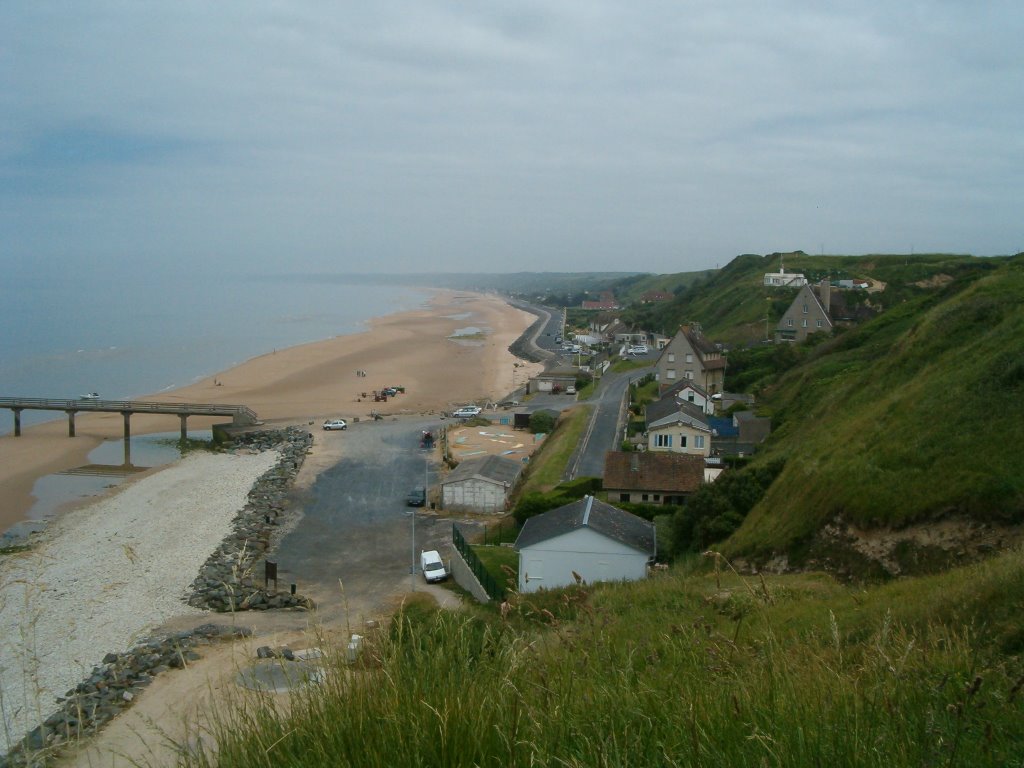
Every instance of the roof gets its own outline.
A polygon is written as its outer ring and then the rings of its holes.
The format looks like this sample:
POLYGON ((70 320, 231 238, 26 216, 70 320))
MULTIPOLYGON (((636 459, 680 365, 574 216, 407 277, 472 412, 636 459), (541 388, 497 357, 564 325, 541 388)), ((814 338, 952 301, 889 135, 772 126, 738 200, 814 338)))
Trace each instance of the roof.
POLYGON ((554 368, 537 374, 534 378, 535 380, 548 379, 575 379, 579 373, 579 369, 572 367, 563 367, 554 368))
POLYGON ((654 421, 649 422, 647 426, 648 430, 656 429, 668 426, 686 424, 696 429, 710 432, 711 428, 705 418, 692 413, 688 413, 677 406, 674 412, 654 421))
POLYGON ((644 553, 655 554, 655 531, 653 523, 590 496, 586 496, 577 501, 527 519, 515 542, 517 550, 584 528, 588 528, 618 542, 644 553))
POLYGON ((696 491, 703 481, 705 462, 703 456, 670 452, 622 452, 610 451, 605 454, 604 489, 629 490, 647 490, 678 493, 688 493, 696 491))
POLYGON ((683 400, 678 400, 675 394, 671 390, 658 400, 647 404, 645 408, 645 422, 647 427, 673 414, 681 412, 698 418, 706 422, 702 409, 694 403, 683 400))
POLYGON ((709 417, 708 422, 715 435, 719 437, 737 437, 739 433, 739 429, 732 419, 727 417, 709 417))
POLYGON ((499 456, 493 455, 491 456, 470 458, 460 462, 441 484, 443 485, 473 478, 479 478, 506 485, 512 487, 524 467, 521 462, 499 456))

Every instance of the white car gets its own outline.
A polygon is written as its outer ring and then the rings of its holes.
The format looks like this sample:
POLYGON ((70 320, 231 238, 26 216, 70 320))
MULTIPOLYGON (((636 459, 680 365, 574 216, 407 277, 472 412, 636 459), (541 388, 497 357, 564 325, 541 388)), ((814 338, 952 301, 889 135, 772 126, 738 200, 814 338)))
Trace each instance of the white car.
POLYGON ((647 354, 649 350, 646 345, 638 345, 632 347, 628 350, 629 354, 636 355, 640 355, 647 354))
POLYGON ((463 406, 452 413, 452 416, 456 418, 471 418, 478 415, 482 412, 482 408, 475 406, 463 406))
POLYGON ((347 430, 347 424, 345 420, 342 419, 326 420, 323 425, 323 430, 347 430))
POLYGON ((448 575, 443 562, 439 554, 435 549, 428 551, 421 551, 421 569, 424 579, 429 583, 444 581, 448 575))

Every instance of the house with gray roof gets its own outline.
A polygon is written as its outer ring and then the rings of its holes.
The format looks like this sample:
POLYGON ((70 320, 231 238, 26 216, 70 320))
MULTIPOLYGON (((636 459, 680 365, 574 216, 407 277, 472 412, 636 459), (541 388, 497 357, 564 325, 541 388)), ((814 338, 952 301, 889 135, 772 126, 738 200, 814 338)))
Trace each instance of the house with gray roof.
POLYGON ((519 554, 518 587, 520 594, 569 586, 580 580, 590 583, 602 581, 628 581, 642 579, 647 575, 647 567, 656 555, 655 528, 651 522, 589 496, 580 500, 527 519, 514 545, 519 554))
POLYGON ((488 513, 503 513, 506 509, 508 498, 523 470, 522 462, 499 456, 472 457, 462 461, 441 483, 441 503, 444 510, 488 513))
POLYGON ((687 403, 676 405, 676 410, 647 424, 647 447, 649 451, 662 451, 694 454, 704 456, 710 455, 712 430, 705 416, 698 408, 687 403))
POLYGON ((656 376, 659 386, 659 393, 664 393, 683 379, 695 382, 711 395, 723 391, 726 360, 720 348, 705 338, 698 323, 683 325, 663 350, 655 364, 656 376))

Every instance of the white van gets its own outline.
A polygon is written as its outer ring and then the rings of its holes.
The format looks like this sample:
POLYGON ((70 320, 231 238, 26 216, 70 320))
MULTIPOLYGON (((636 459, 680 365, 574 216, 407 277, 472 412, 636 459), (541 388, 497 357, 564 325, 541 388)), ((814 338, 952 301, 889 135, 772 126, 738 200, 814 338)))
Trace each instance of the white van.
POLYGON ((443 581, 447 579, 447 573, 442 560, 439 554, 435 549, 428 551, 421 551, 421 571, 426 582, 430 583, 443 581))

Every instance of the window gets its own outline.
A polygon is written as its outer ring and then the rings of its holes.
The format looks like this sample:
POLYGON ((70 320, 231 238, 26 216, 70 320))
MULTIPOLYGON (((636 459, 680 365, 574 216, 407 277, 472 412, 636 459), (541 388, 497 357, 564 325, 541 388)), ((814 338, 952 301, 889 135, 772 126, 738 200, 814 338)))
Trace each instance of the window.
POLYGON ((821 319, 817 319, 819 320, 816 320, 816 327, 820 328, 823 326, 823 322, 821 319))
POLYGON ((688 352, 685 356, 685 362, 688 363, 692 363, 693 361, 693 355, 689 353, 688 352))
POLYGON ((671 352, 667 354, 667 362, 672 363, 676 362, 675 361, 675 357, 674 353, 671 353, 671 352))
POLYGON ((672 435, 658 434, 655 437, 655 446, 658 447, 668 448, 672 447, 672 435))
POLYGON ((642 493, 641 499, 643 502, 647 502, 649 500, 648 498, 648 494, 644 493, 643 495, 642 493))
POLYGON ((682 448, 686 448, 687 446, 687 435, 683 434, 680 434, 680 447, 682 448))
POLYGON ((668 369, 666 373, 666 377, 671 380, 676 378, 676 373, 675 369, 668 369))
POLYGON ((793 319, 791 318, 787 318, 786 322, 787 326, 792 327, 793 325, 793 319))
POLYGON ((618 499, 622 502, 629 502, 630 500, 630 494, 628 493, 620 493, 620 498, 618 499))
POLYGON ((695 401, 695 394, 692 390, 688 392, 687 398, 690 403, 694 403, 695 401))
POLYGON ((702 449, 705 447, 705 436, 701 435, 695 436, 694 445, 695 448, 702 449))
POLYGON ((802 327, 806 328, 808 327, 808 323, 807 319, 803 319, 802 322, 802 327))
POLYGON ((802 310, 803 314, 808 314, 808 306, 807 304, 803 304, 802 310))
POLYGON ((660 494, 654 494, 653 497, 653 501, 656 502, 660 501, 660 494))

